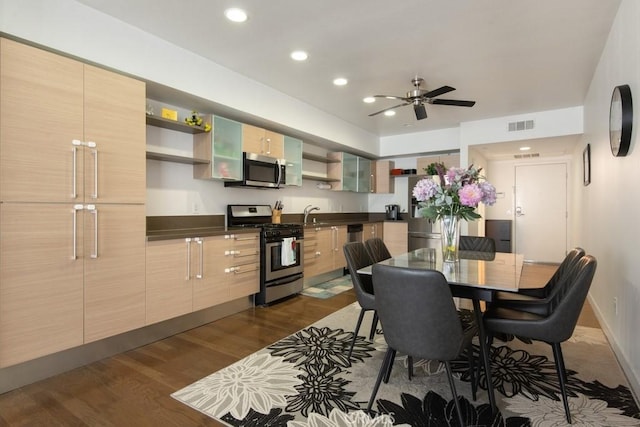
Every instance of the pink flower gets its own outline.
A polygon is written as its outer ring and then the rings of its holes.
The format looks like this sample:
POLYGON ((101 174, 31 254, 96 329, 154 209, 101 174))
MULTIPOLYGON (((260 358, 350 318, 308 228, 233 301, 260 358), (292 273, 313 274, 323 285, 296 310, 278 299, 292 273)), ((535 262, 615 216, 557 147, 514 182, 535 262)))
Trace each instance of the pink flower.
POLYGON ((460 199, 460 203, 465 206, 476 207, 483 197, 483 192, 481 188, 476 184, 470 184, 466 185, 459 189, 458 194, 460 199))
POLYGON ((435 181, 429 178, 424 178, 417 182, 417 183, 413 190, 413 196, 419 201, 425 201, 429 199, 434 196, 437 192, 438 186, 435 181))
POLYGON ((489 206, 494 205, 496 201, 496 191, 495 187, 491 184, 487 182, 482 182, 479 184, 483 194, 482 203, 489 206))

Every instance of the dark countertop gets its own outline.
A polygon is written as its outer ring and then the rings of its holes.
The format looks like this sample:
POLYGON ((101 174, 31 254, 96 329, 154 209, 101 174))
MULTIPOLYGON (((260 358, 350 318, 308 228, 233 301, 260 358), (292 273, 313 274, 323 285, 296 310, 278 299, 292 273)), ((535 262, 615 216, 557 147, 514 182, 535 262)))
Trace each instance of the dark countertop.
MULTIPOLYGON (((146 231, 147 241, 153 241, 201 237, 218 236, 232 233, 237 234, 255 233, 257 229, 247 228, 226 227, 224 215, 191 215, 187 216, 147 216, 147 226, 146 231)), ((338 226, 354 224, 367 224, 383 222, 406 222, 405 220, 387 221, 384 214, 368 214, 329 214, 315 215, 317 223, 309 222, 303 227, 308 228, 338 226)), ((283 215, 282 222, 301 224, 303 219, 301 214, 283 215)))

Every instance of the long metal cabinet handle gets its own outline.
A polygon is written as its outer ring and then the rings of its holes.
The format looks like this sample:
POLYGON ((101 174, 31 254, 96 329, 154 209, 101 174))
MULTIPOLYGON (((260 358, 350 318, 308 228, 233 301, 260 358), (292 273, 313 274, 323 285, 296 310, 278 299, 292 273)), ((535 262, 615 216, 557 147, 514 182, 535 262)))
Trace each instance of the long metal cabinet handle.
POLYGON ((94 217, 94 240, 93 251, 90 256, 93 260, 98 258, 98 246, 99 248, 98 241, 98 211, 95 205, 86 205, 85 209, 89 211, 94 217))
POLYGON ((375 193, 375 186, 374 175, 370 174, 370 191, 371 193, 375 193))
POLYGON ((337 251, 337 229, 336 227, 332 227, 332 242, 333 250, 336 251, 337 251))
POLYGON ((71 259, 76 261, 77 257, 77 211, 83 209, 83 205, 81 204, 77 204, 73 206, 72 216, 73 230, 72 234, 73 236, 73 244, 72 255, 71 259))
POLYGON ((196 275, 197 280, 198 279, 202 279, 203 277, 203 241, 199 238, 194 238, 195 242, 198 244, 199 248, 199 271, 196 275))
POLYGON ((186 241, 187 249, 187 259, 186 263, 187 267, 187 272, 185 280, 190 280, 191 276, 191 238, 186 238, 185 241, 186 241))
POLYGON ((73 155, 72 174, 72 193, 71 195, 72 199, 76 199, 78 195, 77 192, 77 156, 78 146, 82 146, 82 142, 79 140, 72 140, 72 146, 73 144, 72 151, 73 155))
POLYGON ((98 150, 96 149, 96 143, 94 142, 87 142, 86 145, 91 148, 94 148, 92 151, 92 155, 94 156, 94 191, 92 195, 92 199, 97 199, 98 197, 98 150))
POLYGON ((266 138, 267 148, 266 154, 271 154, 270 147, 271 149, 271 140, 270 138, 266 138))

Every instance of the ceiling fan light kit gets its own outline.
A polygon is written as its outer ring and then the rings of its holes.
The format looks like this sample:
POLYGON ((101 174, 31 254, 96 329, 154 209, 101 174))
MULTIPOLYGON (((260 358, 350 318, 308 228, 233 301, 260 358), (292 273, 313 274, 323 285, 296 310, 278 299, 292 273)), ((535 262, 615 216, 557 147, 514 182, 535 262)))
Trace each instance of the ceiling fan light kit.
POLYGON ((394 109, 400 107, 408 105, 413 105, 417 121, 427 118, 427 114, 425 104, 447 105, 452 106, 472 107, 476 103, 474 101, 447 99, 435 99, 436 97, 455 90, 455 88, 446 85, 432 91, 428 91, 420 88, 425 79, 416 77, 411 81, 415 88, 407 92, 405 97, 388 95, 374 95, 375 98, 397 99, 403 101, 403 103, 382 110, 371 114, 368 116, 374 116, 394 109))

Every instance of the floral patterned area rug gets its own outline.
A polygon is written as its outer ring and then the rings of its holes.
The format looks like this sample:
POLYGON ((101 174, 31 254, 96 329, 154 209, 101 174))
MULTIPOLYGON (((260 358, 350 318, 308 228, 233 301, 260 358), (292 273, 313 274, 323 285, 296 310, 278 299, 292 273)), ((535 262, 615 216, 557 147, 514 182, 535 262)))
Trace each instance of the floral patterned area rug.
MULTIPOLYGON (((397 355, 389 382, 381 384, 372 413, 365 412, 386 348, 384 337, 379 333, 371 344, 364 336, 358 336, 350 364, 347 355, 360 307, 355 303, 308 327, 174 393, 172 397, 229 426, 346 427, 393 426, 459 426, 444 368, 439 362, 414 360, 414 377, 408 380, 406 356, 397 355)), ((452 364, 456 377, 456 387, 461 403, 466 426, 567 426, 551 349, 546 343, 527 343, 514 338, 506 342, 495 340, 491 352, 493 380, 498 407, 498 413, 491 412, 486 391, 486 378, 481 374, 477 400, 472 399, 466 356, 452 364)), ((570 341, 562 344, 567 369, 569 401, 573 426, 640 426, 640 411, 602 331, 594 328, 578 327, 570 341)), ((360 333, 366 334, 371 317, 367 314, 360 333)))

